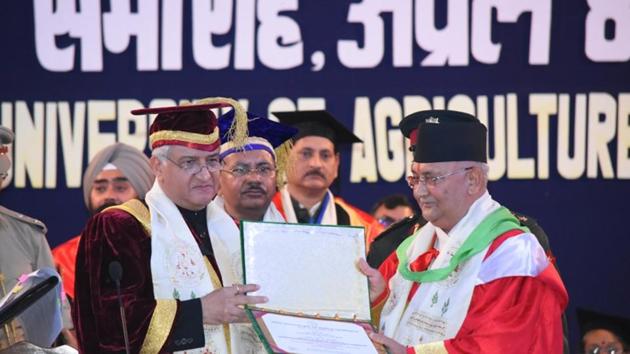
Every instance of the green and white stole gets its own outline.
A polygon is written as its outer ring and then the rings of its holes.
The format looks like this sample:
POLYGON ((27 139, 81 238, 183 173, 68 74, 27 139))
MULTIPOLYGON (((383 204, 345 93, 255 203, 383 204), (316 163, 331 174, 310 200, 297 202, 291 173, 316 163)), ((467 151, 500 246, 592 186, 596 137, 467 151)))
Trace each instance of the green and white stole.
POLYGON ((520 228, 518 222, 506 208, 502 207, 486 193, 472 204, 468 212, 447 236, 443 231, 429 223, 399 246, 397 253, 400 262, 398 271, 390 281, 391 292, 381 315, 381 331, 405 345, 428 343, 453 338, 459 330, 467 313, 483 259, 489 246, 495 238, 507 231, 520 228), (445 235, 440 238, 439 255, 426 272, 411 272, 408 264, 432 246, 432 240, 435 233, 445 235), (422 283, 408 306, 406 300, 414 282, 422 283))

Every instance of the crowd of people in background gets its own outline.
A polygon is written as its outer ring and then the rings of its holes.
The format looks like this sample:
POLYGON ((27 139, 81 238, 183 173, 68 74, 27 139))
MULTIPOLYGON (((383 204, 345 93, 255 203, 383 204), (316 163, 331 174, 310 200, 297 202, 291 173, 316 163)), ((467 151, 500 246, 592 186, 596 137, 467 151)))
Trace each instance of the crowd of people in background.
MULTIPOLYGON (((0 295, 6 295, 20 276, 46 266, 58 269, 66 295, 61 302, 65 321, 58 343, 66 343, 85 353, 157 352, 265 353, 265 349, 246 318, 242 305, 265 303, 267 298, 247 294, 259 289, 256 284, 243 284, 239 221, 246 220, 364 227, 367 255, 357 265, 368 278, 375 330, 370 339, 385 346, 392 353, 446 352, 451 353, 489 352, 570 353, 565 310, 568 299, 546 233, 532 218, 505 207, 491 197, 487 187, 486 127, 474 116, 460 112, 442 110, 420 111, 405 117, 400 124, 401 133, 409 139, 414 158, 409 165, 408 183, 411 193, 380 196, 368 214, 330 190, 342 165, 340 149, 362 141, 327 111, 273 112, 280 122, 244 110, 235 100, 214 98, 187 105, 136 110, 132 114, 158 114, 149 131, 151 156, 122 142, 106 147, 92 158, 84 174, 82 187, 85 205, 91 216, 82 231, 51 251, 46 239, 46 227, 43 223, 0 206, 0 295), (116 263, 126 272, 118 290, 104 271, 116 263), (126 329, 110 318, 119 311, 117 292, 121 292, 127 318, 126 329), (232 110, 218 118, 211 109, 230 106, 232 110), (420 324, 424 321, 441 328, 438 332, 420 324)), ((582 353, 630 353, 629 321, 580 309, 581 343, 574 344, 582 353)), ((25 339, 18 319, 1 326, 0 350, 25 339)), ((11 131, 0 126, 0 177, 4 178, 11 165, 7 147, 14 140, 11 131)))

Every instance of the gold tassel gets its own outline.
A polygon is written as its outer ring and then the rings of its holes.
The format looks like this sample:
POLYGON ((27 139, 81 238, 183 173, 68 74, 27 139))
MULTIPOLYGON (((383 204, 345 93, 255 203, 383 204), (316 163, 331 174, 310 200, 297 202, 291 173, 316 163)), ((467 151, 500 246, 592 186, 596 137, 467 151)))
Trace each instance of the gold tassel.
POLYGON ((274 149, 276 156, 276 166, 277 170, 276 175, 276 185, 279 190, 286 184, 287 180, 286 173, 289 166, 289 155, 291 150, 293 146, 292 139, 289 139, 282 144, 274 149))
POLYGON ((247 122, 248 121, 246 111, 238 101, 231 98, 219 97, 210 97, 197 100, 192 104, 212 104, 223 103, 232 106, 235 112, 234 116, 234 120, 227 135, 228 137, 228 141, 232 141, 235 148, 239 149, 243 147, 246 143, 247 138, 249 134, 247 122))

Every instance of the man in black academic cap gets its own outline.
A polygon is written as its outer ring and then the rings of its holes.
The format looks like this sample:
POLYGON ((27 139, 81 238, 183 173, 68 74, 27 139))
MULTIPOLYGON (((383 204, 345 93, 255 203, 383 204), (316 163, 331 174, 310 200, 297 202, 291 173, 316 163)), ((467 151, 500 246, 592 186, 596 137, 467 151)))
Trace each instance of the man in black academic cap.
POLYGON ((287 184, 281 188, 274 198, 274 203, 290 223, 303 223, 329 225, 349 225, 365 227, 367 237, 369 242, 382 231, 382 226, 369 214, 349 204, 337 196, 333 195, 329 188, 338 176, 338 170, 340 161, 339 146, 363 142, 339 122, 329 112, 322 110, 314 111, 272 112, 281 122, 296 127, 299 131, 293 138, 294 144, 289 156, 289 164, 287 170, 287 184))
POLYGON ((630 319, 600 313, 580 308, 577 308, 577 314, 581 336, 581 340, 580 353, 591 354, 619 354, 630 353, 630 319))

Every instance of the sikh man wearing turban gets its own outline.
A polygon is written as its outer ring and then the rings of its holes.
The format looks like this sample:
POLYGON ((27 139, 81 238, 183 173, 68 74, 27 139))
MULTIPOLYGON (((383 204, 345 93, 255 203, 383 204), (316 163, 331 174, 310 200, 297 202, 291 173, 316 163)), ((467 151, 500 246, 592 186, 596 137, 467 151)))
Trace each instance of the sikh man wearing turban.
MULTIPOLYGON (((143 198, 153 183, 154 175, 150 168, 149 159, 139 150, 123 143, 116 143, 101 150, 91 160, 83 176, 83 193, 85 205, 92 216, 108 207, 120 204, 134 198, 143 198)), ((75 268, 76 258, 80 237, 78 235, 53 249, 52 253, 56 264, 62 277, 64 289, 70 299, 74 299, 75 268)))

